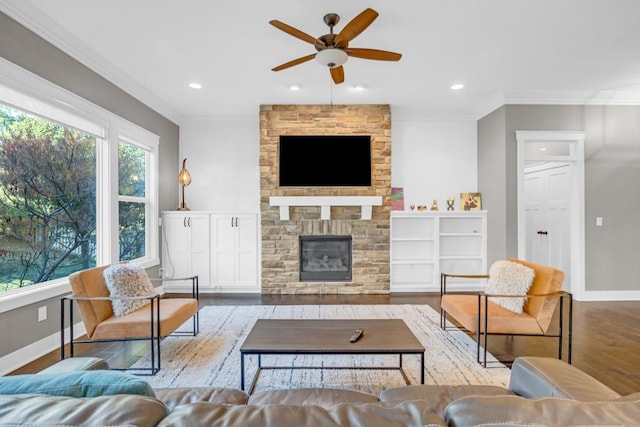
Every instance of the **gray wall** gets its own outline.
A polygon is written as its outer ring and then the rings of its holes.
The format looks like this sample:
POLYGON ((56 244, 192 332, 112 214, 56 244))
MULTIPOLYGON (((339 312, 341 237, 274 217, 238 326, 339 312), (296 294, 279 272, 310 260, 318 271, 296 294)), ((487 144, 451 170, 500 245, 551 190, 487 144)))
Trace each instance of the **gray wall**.
MULTIPOLYGON (((178 200, 178 189, 176 178, 179 167, 178 153, 179 127, 175 124, 44 40, 4 14, 0 12, 0 56, 88 100, 97 105, 154 133, 160 137, 159 160, 160 182, 159 195, 160 211, 174 209, 178 200)), ((19 325, 19 327, 3 327, 0 357, 6 355, 59 331, 59 297, 0 314, 0 325, 19 325), (37 308, 44 305, 48 307, 48 319, 43 322, 37 322, 37 308)))
POLYGON ((507 235, 505 231, 507 227, 507 172, 506 168, 507 162, 505 132, 505 117, 506 111, 505 107, 500 107, 477 123, 478 190, 482 196, 482 208, 488 211, 487 222, 487 262, 489 266, 498 259, 503 259, 508 252, 507 247, 507 235))
POLYGON ((482 118, 478 123, 479 189, 483 194, 483 204, 489 211, 489 218, 496 216, 489 230, 489 259, 494 260, 517 255, 517 229, 516 130, 545 131, 586 131, 585 152, 585 211, 586 291, 619 291, 640 290, 640 229, 640 202, 638 186, 640 182, 640 106, 543 106, 507 105, 482 118), (504 176, 498 161, 493 165, 491 158, 498 159, 506 153, 506 168, 504 176), (595 216, 604 217, 604 227, 595 227, 595 216), (495 200, 494 193, 498 196, 504 200, 495 200))

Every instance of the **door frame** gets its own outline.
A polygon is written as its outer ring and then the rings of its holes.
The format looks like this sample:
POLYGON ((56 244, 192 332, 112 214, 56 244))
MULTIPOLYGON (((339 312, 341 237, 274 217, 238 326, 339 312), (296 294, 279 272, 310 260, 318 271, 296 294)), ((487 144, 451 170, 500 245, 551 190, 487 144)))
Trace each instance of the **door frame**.
POLYGON ((575 299, 580 300, 585 298, 585 185, 584 162, 584 147, 586 132, 578 131, 516 131, 517 151, 517 201, 518 257, 524 259, 526 243, 525 224, 525 167, 527 161, 554 162, 570 163, 574 174, 571 202, 571 236, 570 240, 571 260, 571 282, 569 288, 575 299), (569 146, 569 153, 557 155, 543 155, 527 154, 527 144, 537 144, 542 143, 550 145, 556 143, 561 143, 569 146))

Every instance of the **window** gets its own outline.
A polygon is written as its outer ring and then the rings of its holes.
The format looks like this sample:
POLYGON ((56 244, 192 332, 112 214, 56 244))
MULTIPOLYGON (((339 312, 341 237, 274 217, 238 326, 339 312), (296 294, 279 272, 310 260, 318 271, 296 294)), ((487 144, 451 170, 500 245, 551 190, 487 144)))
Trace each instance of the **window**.
POLYGON ((96 260, 96 138, 89 134, 27 113, 0 103, 0 293, 66 276, 74 271, 95 266, 96 260))
POLYGON ((10 64, 0 62, 0 303, 1 312, 69 291, 66 276, 74 271, 124 260, 136 260, 146 268, 159 263, 158 232, 157 171, 158 137, 139 127, 10 64))
POLYGON ((146 196, 147 192, 146 184, 148 180, 146 176, 148 159, 148 153, 142 148, 128 142, 120 140, 118 144, 119 221, 119 260, 123 261, 145 257, 147 241, 146 237, 148 200, 146 196))

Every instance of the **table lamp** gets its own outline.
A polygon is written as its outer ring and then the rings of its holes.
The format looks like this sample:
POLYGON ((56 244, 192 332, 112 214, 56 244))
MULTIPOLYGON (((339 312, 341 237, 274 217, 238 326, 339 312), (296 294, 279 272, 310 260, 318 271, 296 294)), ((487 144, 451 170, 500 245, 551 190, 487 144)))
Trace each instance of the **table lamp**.
POLYGON ((186 168, 186 163, 187 159, 185 158, 182 163, 182 168, 178 176, 178 181, 182 186, 182 201, 177 209, 177 210, 182 211, 186 211, 191 210, 187 206, 185 202, 184 190, 186 186, 188 186, 191 182, 191 176, 189 172, 186 168))

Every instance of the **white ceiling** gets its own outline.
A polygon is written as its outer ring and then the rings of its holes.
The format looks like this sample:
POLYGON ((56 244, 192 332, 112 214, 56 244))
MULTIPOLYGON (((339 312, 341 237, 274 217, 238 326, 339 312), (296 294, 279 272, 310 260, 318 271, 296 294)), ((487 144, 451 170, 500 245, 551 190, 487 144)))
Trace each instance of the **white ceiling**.
POLYGON ((0 0, 0 9, 177 123, 190 116, 233 115, 256 115, 260 104, 328 104, 379 103, 390 104, 395 115, 426 119, 476 119, 504 103, 561 104, 640 104, 640 0, 393 0, 346 1, 274 0, 215 1, 209 0, 0 0), (276 73, 269 70, 274 66, 314 52, 314 47, 267 24, 275 18, 316 37, 329 32, 322 17, 330 11, 342 16, 335 32, 368 6, 378 11, 381 16, 349 46, 402 52, 401 62, 368 61, 351 57, 345 65, 345 84, 333 86, 329 71, 312 61, 276 73), (186 86, 193 81, 201 82, 203 89, 194 91, 186 86), (456 81, 467 85, 462 91, 449 90, 456 81), (302 86, 299 92, 289 91, 291 83, 302 86), (364 85, 366 91, 356 92, 354 85, 364 85))

